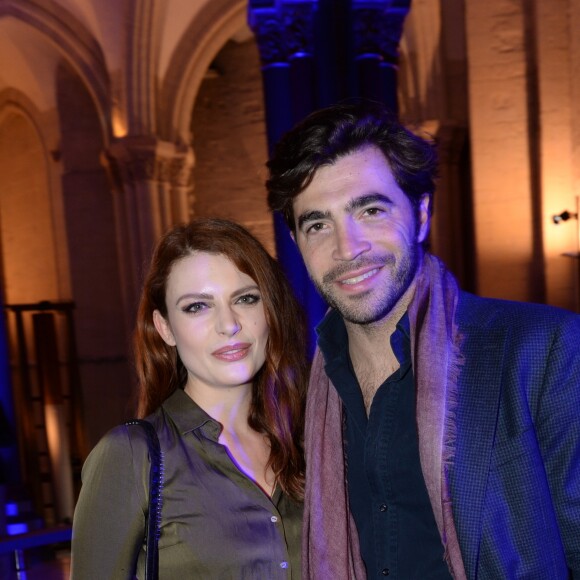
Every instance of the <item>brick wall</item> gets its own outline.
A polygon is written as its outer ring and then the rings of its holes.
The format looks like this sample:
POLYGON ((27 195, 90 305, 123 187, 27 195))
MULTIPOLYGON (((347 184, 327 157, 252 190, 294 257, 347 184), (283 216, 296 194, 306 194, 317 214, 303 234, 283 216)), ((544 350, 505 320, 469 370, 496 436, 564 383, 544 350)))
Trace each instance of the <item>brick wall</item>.
POLYGON ((264 182, 266 173, 265 166, 267 156, 262 85, 258 51, 255 41, 251 39, 242 43, 228 42, 217 56, 199 92, 193 114, 192 131, 196 162, 194 173, 194 214, 200 216, 212 216, 232 219, 244 225, 257 236, 273 255, 274 249, 272 221, 267 206, 264 182))

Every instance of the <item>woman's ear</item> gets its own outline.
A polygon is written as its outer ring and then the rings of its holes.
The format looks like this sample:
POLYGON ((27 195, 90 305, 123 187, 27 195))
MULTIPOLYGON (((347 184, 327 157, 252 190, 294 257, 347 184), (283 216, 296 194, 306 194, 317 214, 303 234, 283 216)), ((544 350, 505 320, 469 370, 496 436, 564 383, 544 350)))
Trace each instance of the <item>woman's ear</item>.
POLYGON ((153 322, 156 329, 159 334, 166 344, 170 346, 176 346, 176 342, 168 321, 161 314, 157 309, 153 313, 153 322))

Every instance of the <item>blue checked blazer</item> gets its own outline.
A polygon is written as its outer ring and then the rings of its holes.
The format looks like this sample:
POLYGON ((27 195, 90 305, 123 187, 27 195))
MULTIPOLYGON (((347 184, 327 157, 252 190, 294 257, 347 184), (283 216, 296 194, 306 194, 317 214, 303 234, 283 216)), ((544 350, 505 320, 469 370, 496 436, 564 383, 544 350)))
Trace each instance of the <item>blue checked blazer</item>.
POLYGON ((458 328, 464 337, 462 350, 465 359, 459 380, 459 398, 457 410, 457 435, 455 459, 449 473, 454 518, 467 577, 480 580, 580 578, 580 316, 550 307, 480 298, 461 292, 457 313, 458 328))

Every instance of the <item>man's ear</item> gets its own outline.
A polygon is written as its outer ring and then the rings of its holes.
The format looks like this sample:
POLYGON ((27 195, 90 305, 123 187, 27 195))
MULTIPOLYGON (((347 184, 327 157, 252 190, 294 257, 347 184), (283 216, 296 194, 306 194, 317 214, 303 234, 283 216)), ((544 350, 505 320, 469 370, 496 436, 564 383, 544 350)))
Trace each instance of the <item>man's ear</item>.
POLYGON ((430 225, 430 212, 431 196, 428 194, 423 194, 419 203, 419 225, 417 237, 417 242, 422 243, 426 240, 429 233, 430 225))
POLYGON ((159 334, 166 344, 170 346, 176 346, 176 342, 170 326, 168 321, 164 318, 158 310, 153 311, 153 322, 156 329, 159 334))

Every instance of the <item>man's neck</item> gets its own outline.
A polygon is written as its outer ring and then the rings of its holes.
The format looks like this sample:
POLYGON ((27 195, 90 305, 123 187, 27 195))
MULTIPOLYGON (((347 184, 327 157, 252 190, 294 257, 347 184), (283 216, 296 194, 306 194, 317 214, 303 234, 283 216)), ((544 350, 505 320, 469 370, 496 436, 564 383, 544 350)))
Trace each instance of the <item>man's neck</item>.
POLYGON ((368 415, 374 395, 380 386, 393 372, 399 368, 399 363, 392 349, 391 338, 396 329, 397 325, 407 310, 415 292, 415 280, 412 283, 392 309, 383 319, 371 325, 361 325, 345 322, 348 335, 350 358, 361 389, 368 415))
POLYGON ((349 342, 349 350, 351 357, 361 358, 374 352, 384 355, 385 348, 390 349, 390 338, 395 331, 398 323, 406 312, 413 297, 416 285, 416 280, 413 281, 392 309, 380 320, 374 323, 362 325, 344 321, 348 336, 349 342))

